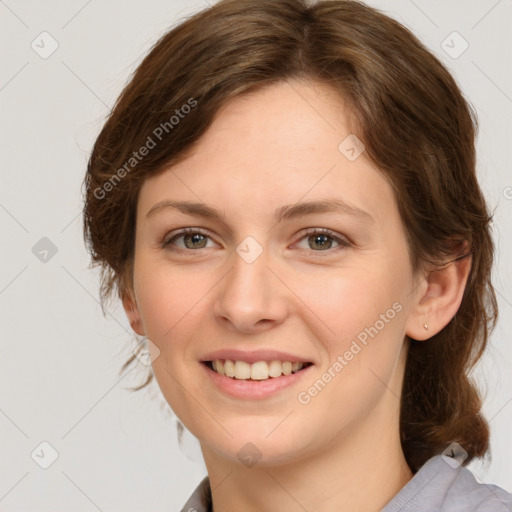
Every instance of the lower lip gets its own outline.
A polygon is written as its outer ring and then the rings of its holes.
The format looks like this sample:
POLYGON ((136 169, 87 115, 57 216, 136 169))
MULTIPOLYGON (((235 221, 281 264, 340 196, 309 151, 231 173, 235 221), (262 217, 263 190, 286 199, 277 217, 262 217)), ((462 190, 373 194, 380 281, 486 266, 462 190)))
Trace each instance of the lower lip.
POLYGON ((309 370, 314 366, 311 365, 299 371, 299 372, 259 381, 257 380, 240 380, 224 376, 217 373, 211 369, 206 364, 200 363, 213 383, 224 393, 233 397, 247 399, 264 399, 276 394, 283 389, 288 388, 292 386, 302 379, 305 374, 309 374, 309 370))

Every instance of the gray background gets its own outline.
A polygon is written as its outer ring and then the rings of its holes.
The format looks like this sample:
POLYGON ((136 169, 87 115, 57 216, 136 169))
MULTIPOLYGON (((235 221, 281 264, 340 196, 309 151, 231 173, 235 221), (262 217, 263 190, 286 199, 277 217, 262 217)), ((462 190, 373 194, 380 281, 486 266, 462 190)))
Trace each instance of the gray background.
MULTIPOLYGON (((81 186, 88 154, 105 118, 133 69, 160 35, 186 15, 206 6, 205 2, 93 0, 40 1, 0 0, 1 75, 0 82, 2 188, 0 192, 1 251, 0 304, 2 310, 0 376, 1 381, 0 410, 1 450, 0 511, 178 511, 206 472, 190 433, 179 447, 175 418, 156 387, 130 394, 125 388, 138 382, 146 369, 142 366, 120 381, 118 370, 136 343, 121 308, 112 306, 104 319, 98 301, 98 274, 90 270, 81 232, 81 186), (55 52, 48 56, 53 44, 59 44, 55 52), (52 449, 59 455, 53 462, 52 449)), ((495 213, 495 234, 498 250, 494 279, 502 312, 490 349, 475 374, 486 394, 484 409, 492 428, 492 460, 470 465, 479 478, 512 490, 512 413, 511 276, 512 246, 511 100, 512 2, 508 0, 451 1, 403 0, 395 1, 373 0, 368 3, 382 9, 412 29, 452 71, 470 102, 475 106, 480 120, 478 173, 485 193, 495 213), (466 40, 470 47, 459 56, 466 40)))

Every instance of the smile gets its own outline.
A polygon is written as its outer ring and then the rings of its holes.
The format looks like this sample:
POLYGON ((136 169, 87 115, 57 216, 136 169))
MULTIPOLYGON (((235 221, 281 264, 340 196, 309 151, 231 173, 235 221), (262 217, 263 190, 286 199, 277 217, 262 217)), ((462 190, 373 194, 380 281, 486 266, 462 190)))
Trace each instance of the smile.
POLYGON ((259 361, 252 363, 240 360, 221 359, 217 359, 213 361, 206 361, 203 363, 217 374, 239 380, 254 380, 258 381, 290 375, 296 373, 312 364, 307 362, 298 362, 274 360, 268 361, 259 361))

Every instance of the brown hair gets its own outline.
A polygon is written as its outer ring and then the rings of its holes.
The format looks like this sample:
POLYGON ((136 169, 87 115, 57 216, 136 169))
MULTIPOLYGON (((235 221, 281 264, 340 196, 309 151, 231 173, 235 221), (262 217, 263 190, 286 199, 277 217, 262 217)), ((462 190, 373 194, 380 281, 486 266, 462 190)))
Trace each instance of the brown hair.
MULTIPOLYGON (((147 55, 120 96, 93 148, 85 180, 84 233, 94 263, 102 268, 102 303, 117 289, 118 294, 130 293, 136 210, 138 192, 144 179, 184 159, 224 104, 234 97, 286 79, 312 79, 332 86, 351 103, 359 136, 364 142, 367 156, 372 159, 393 186, 407 235, 413 269, 418 270, 425 261, 443 264, 464 255, 461 248, 468 247, 473 261, 461 306, 449 325, 426 342, 410 341, 403 387, 400 424, 402 445, 407 460, 413 471, 455 440, 469 453, 465 463, 488 450, 489 427, 480 414, 481 401, 468 373, 482 354, 497 317, 496 297, 490 281, 493 252, 489 213, 476 178, 475 141, 476 117, 447 69, 404 26, 365 4, 349 0, 329 0, 310 5, 304 0, 224 0, 186 20, 164 35, 147 55), (139 148, 151 146, 150 140, 156 144, 139 159, 139 148)), ((136 359, 134 355, 123 366, 122 371, 136 359)), ((151 372, 145 383, 135 389, 143 388, 152 378, 151 372)))

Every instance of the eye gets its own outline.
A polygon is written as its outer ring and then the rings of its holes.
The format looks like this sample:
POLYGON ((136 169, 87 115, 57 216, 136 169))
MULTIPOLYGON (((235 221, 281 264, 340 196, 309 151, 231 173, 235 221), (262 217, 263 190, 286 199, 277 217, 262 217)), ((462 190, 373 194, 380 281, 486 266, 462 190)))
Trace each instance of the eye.
POLYGON ((176 250, 181 251, 200 249, 207 248, 207 242, 210 236, 198 228, 188 228, 183 230, 171 237, 166 237, 162 243, 162 248, 172 245, 176 250), (180 239, 183 239, 181 245, 173 243, 180 239))
POLYGON ((325 228, 310 228, 300 240, 305 240, 308 246, 299 248, 303 250, 312 250, 316 252, 328 251, 333 248, 333 242, 339 245, 333 249, 339 249, 343 247, 349 247, 352 245, 347 240, 338 236, 333 232, 325 228))
MULTIPOLYGON (((208 240, 212 239, 207 233, 198 228, 186 228, 171 236, 166 236, 161 244, 162 248, 170 247, 169 248, 178 252, 190 252, 198 249, 211 248, 212 246, 208 246, 208 240), (176 242, 181 239, 181 243, 176 242)), ((296 243, 300 250, 319 252, 334 250, 352 246, 349 241, 337 235, 329 229, 323 228, 310 228, 300 239, 300 243, 304 240, 307 244, 307 247, 301 247, 296 243), (338 244, 333 249, 333 243, 338 244)))

